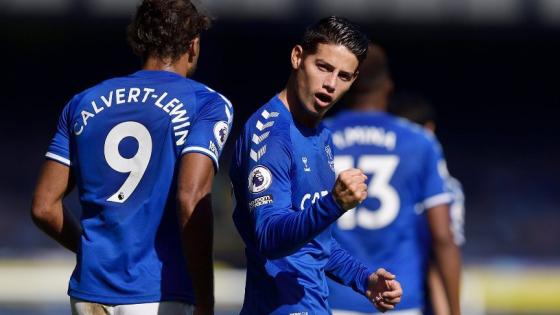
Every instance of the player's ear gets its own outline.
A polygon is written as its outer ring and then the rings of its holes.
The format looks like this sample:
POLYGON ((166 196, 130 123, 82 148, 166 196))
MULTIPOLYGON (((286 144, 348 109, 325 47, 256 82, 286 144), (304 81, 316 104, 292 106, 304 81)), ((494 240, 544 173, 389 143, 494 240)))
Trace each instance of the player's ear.
POLYGON ((303 48, 301 45, 297 45, 292 49, 291 56, 291 61, 292 67, 294 70, 299 68, 302 61, 303 55, 303 48))
POLYGON ((356 80, 360 72, 359 70, 356 70, 353 75, 352 78, 352 83, 356 80))
POLYGON ((200 38, 201 37, 197 36, 190 41, 188 45, 189 45, 188 48, 189 62, 193 62, 198 57, 200 50, 200 38))

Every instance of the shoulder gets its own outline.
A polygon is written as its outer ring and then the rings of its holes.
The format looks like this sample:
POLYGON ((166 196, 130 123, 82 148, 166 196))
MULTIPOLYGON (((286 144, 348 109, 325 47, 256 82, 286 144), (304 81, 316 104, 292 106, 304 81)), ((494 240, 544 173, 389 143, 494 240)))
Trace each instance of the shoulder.
POLYGON ((193 92, 200 107, 209 106, 226 105, 229 109, 233 109, 231 101, 226 97, 222 94, 207 86, 199 82, 189 79, 185 79, 185 82, 192 87, 193 92))
POLYGON ((291 124, 290 123, 290 117, 285 117, 288 113, 275 110, 273 106, 271 106, 267 103, 252 114, 245 124, 243 130, 243 138, 250 150, 257 153, 257 161, 261 156, 273 154, 285 156, 291 152, 292 143, 290 133, 291 124))
POLYGON ((102 87, 103 81, 82 91, 74 95, 66 105, 64 110, 71 114, 77 111, 81 107, 82 109, 84 104, 89 103, 95 98, 95 96, 99 94, 99 91, 102 87))
POLYGON ((430 146, 437 145, 438 143, 437 139, 433 133, 422 126, 418 124, 404 118, 393 116, 391 114, 392 123, 399 129, 401 133, 412 139, 416 142, 421 144, 425 146, 430 146))
POLYGON ((252 114, 245 124, 245 130, 251 132, 263 134, 267 134, 270 138, 274 137, 276 139, 285 138, 289 139, 290 135, 291 117, 287 117, 289 113, 277 111, 274 107, 267 103, 252 114))

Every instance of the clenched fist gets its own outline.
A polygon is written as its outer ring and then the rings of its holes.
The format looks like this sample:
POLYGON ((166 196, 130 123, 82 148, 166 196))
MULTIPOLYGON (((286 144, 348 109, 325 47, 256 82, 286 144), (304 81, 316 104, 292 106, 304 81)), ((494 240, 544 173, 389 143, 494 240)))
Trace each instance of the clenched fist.
POLYGON ((352 168, 341 172, 338 176, 332 191, 333 197, 340 207, 346 211, 355 207, 367 197, 367 186, 365 182, 367 178, 361 170, 352 168))

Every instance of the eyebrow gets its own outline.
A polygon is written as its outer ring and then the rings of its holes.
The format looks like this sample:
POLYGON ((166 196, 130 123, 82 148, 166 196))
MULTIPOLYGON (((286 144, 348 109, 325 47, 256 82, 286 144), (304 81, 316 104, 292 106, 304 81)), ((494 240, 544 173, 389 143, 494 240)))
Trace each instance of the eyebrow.
MULTIPOLYGON (((333 65, 326 61, 320 58, 317 58, 316 61, 321 63, 327 66, 332 70, 335 68, 333 65)), ((342 70, 340 70, 339 73, 345 75, 352 76, 356 73, 354 72, 350 72, 342 70)))

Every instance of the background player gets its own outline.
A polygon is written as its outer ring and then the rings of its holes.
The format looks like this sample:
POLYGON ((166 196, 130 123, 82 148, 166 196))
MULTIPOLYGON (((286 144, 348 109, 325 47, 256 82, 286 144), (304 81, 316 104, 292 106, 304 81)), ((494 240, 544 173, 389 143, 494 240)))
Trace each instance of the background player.
MULTIPOLYGON (((448 207, 451 197, 444 187, 444 181, 438 170, 442 154, 436 139, 419 127, 385 113, 388 98, 393 88, 384 52, 380 47, 370 44, 367 58, 360 68, 361 74, 348 96, 349 111, 344 111, 328 122, 328 126, 332 129, 336 155, 336 167, 338 171, 356 167, 362 170, 368 177, 367 199, 355 209, 348 211, 338 222, 332 233, 343 248, 360 260, 372 266, 382 265, 398 275, 406 294, 396 309, 405 314, 421 314, 424 306, 424 287, 426 271, 425 252, 429 251, 420 240, 417 215, 415 209, 419 202, 426 208, 436 263, 443 277, 447 299, 453 314, 459 314, 459 289, 460 255, 449 228, 449 214, 448 207)), ((336 313, 343 314, 371 313, 368 304, 357 298, 346 288, 331 281, 329 301, 336 313)))
POLYGON ((33 199, 32 216, 37 225, 61 244, 77 254, 77 264, 70 280, 69 292, 73 314, 191 314, 196 300, 195 314, 213 314, 213 282, 211 189, 213 176, 218 166, 218 159, 232 123, 232 107, 227 99, 202 84, 186 78, 194 72, 199 55, 199 33, 209 27, 209 19, 203 15, 188 0, 144 0, 129 27, 129 41, 135 53, 142 57, 144 69, 131 75, 107 80, 74 96, 64 109, 41 171, 33 199), (83 211, 79 226, 62 206, 64 197, 76 181, 83 211))
MULTIPOLYGON (((435 133, 436 127, 435 111, 432 105, 420 96, 412 94, 400 94, 393 96, 389 105, 388 111, 393 114, 407 119, 422 126, 432 133, 435 133)), ((464 202, 465 198, 460 182, 449 174, 446 163, 442 161, 439 169, 445 180, 446 188, 453 194, 453 201, 450 206, 451 229, 453 234, 454 240, 457 246, 461 246, 465 243, 464 228, 464 218, 465 212, 464 202)), ((427 308, 425 314, 445 315, 450 313, 441 276, 437 271, 436 267, 432 261, 429 266, 428 277, 428 295, 431 303, 426 303, 427 308)), ((425 233, 424 241, 430 242, 429 231, 425 215, 423 213, 420 218, 420 227, 425 233)))
MULTIPOLYGON (((292 48, 291 59, 292 71, 285 88, 251 116, 237 142, 230 175, 233 183, 237 203, 234 214, 234 221, 246 245, 247 269, 247 280, 242 314, 323 314, 330 313, 327 297, 326 275, 364 295, 380 310, 392 309, 400 300, 402 290, 392 274, 382 269, 374 273, 351 257, 332 239, 330 225, 346 211, 361 202, 366 196, 365 175, 355 168, 341 173, 335 181, 333 153, 330 132, 319 124, 323 116, 348 89, 356 78, 359 63, 366 56, 368 39, 355 25, 342 18, 330 17, 321 20, 306 31, 300 44, 292 48)), ((359 298, 371 306, 364 297, 354 293, 359 298)))

